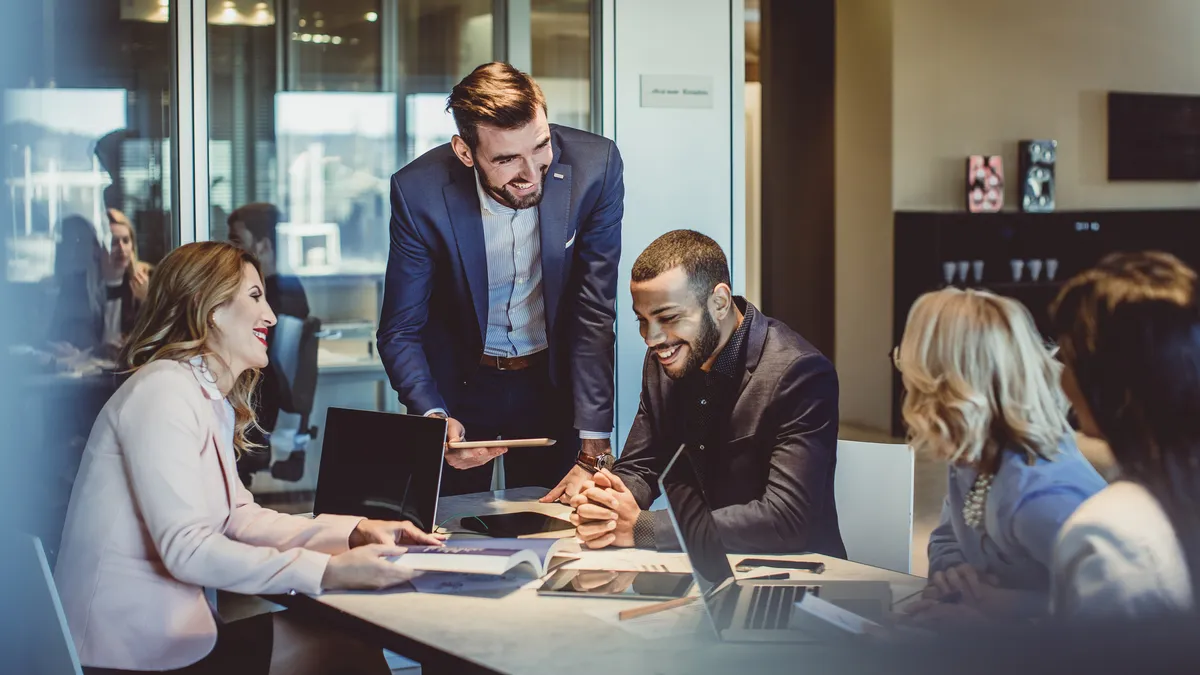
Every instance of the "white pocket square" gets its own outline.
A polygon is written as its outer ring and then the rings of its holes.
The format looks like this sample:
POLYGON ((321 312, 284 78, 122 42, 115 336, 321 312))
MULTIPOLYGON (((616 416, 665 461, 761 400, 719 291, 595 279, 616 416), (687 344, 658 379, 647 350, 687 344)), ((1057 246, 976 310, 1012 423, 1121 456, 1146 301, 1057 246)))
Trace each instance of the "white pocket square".
POLYGON ((572 236, 568 241, 564 247, 565 248, 570 248, 573 244, 575 241, 576 236, 577 232, 572 234, 572 236))

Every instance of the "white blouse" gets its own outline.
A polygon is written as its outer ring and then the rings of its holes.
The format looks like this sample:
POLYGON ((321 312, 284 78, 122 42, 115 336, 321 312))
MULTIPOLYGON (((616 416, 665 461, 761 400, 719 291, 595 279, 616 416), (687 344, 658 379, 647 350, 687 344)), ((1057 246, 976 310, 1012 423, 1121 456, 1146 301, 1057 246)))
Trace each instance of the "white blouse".
POLYGON ((1052 567, 1052 611, 1063 618, 1090 620, 1139 619, 1190 611, 1194 603, 1186 560, 1170 521, 1158 502, 1144 486, 1128 481, 1118 481, 1084 502, 1062 527, 1055 549, 1052 567))

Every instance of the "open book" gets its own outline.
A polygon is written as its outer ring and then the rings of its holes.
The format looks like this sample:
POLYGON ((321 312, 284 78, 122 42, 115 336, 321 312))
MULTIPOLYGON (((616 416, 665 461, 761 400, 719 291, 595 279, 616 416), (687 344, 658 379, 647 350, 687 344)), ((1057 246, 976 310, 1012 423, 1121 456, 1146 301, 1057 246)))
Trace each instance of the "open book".
POLYGON ((560 565, 578 558, 578 545, 572 538, 558 539, 535 539, 465 538, 448 540, 444 546, 410 546, 404 554, 389 558, 394 562, 416 570, 493 575, 503 575, 510 571, 525 571, 534 577, 541 577, 560 565))

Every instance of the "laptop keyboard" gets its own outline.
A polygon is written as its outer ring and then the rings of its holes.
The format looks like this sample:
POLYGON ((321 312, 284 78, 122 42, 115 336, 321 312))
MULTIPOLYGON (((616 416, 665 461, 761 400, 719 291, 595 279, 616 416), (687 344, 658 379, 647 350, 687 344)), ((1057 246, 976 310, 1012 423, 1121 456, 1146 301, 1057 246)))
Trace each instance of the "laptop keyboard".
POLYGON ((748 609, 745 616, 743 628, 750 630, 772 630, 787 629, 789 625, 794 603, 803 596, 805 588, 801 586, 753 586, 748 609))

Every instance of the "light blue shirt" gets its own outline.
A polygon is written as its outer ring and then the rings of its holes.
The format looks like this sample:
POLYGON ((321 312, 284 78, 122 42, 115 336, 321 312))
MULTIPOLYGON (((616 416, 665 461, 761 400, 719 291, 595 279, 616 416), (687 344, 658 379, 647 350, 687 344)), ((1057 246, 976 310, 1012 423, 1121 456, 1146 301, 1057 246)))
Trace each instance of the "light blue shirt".
POLYGON ((963 505, 978 475, 974 469, 954 466, 949 467, 948 490, 939 525, 932 533, 928 549, 931 573, 964 563, 996 576, 1003 588, 1048 592, 1055 539, 1063 524, 1082 503, 1107 486, 1104 480, 1078 450, 1072 436, 1062 442, 1053 461, 1040 459, 1031 465, 1027 463, 1024 452, 1005 451, 985 503, 984 521, 980 529, 967 526, 962 514, 963 505))
POLYGON ((548 345, 540 255, 539 217, 537 208, 513 209, 501 204, 485 191, 476 173, 476 184, 480 202, 486 250, 488 285, 488 313, 484 352, 488 355, 510 357, 529 355, 546 349, 548 345))

